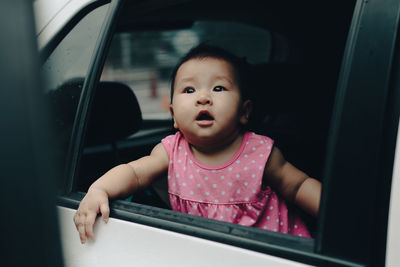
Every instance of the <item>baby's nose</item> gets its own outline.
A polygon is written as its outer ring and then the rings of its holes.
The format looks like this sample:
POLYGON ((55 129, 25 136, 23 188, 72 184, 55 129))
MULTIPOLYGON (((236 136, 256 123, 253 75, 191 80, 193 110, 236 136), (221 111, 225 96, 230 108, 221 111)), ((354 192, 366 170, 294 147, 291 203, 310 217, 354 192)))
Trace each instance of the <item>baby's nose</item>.
POLYGON ((198 105, 208 105, 212 104, 212 102, 211 97, 207 94, 201 94, 198 99, 197 102, 198 105))

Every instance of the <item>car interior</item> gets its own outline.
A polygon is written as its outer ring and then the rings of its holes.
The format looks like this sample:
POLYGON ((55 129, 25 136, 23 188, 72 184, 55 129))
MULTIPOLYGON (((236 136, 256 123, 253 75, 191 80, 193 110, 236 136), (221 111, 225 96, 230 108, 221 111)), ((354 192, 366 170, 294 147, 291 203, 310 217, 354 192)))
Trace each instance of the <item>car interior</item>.
MULTIPOLYGON (((148 154, 154 146, 166 136, 175 132, 168 114, 169 94, 169 74, 179 58, 194 45, 200 42, 206 42, 223 47, 247 59, 251 65, 251 83, 247 89, 254 104, 249 129, 272 138, 287 160, 310 176, 322 181, 325 153, 340 66, 355 1, 348 1, 330 6, 329 3, 289 1, 208 1, 127 1, 119 17, 100 80, 96 88, 90 111, 75 190, 85 193, 92 182, 115 165, 131 161, 148 154), (314 12, 316 5, 324 5, 318 12, 314 12), (149 111, 152 105, 161 112, 149 111), (288 4, 293 8, 287 9, 288 4)), ((81 76, 64 83, 52 92, 54 107, 59 117, 59 123, 72 125, 84 81, 81 76), (60 98, 69 98, 61 102, 60 98)), ((128 201, 169 209, 166 193, 166 181, 161 178, 157 183, 142 192, 135 193, 128 201)), ((316 224, 311 218, 305 218, 312 226, 316 224)))

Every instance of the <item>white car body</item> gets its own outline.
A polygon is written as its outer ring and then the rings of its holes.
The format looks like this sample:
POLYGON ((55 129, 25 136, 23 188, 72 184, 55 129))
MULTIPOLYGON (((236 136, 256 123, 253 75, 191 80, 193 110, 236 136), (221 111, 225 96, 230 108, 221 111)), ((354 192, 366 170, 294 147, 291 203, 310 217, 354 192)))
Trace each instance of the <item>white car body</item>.
POLYGON ((386 266, 394 267, 395 266, 400 266, 400 256, 398 252, 400 251, 400 230, 398 226, 400 225, 400 151, 399 147, 400 141, 400 134, 398 134, 397 139, 396 153, 395 157, 393 174, 392 181, 391 195, 390 204, 389 216, 387 240, 386 266))
POLYGON ((34 3, 34 7, 36 27, 37 32, 38 46, 41 50, 65 25, 75 15, 85 7, 97 0, 57 0, 51 1, 41 0, 37 0, 32 3, 34 3))
POLYGON ((90 240, 85 244, 81 245, 73 220, 75 210, 62 207, 58 207, 61 231, 61 237, 65 261, 65 266, 76 267, 83 266, 108 266, 112 265, 121 266, 200 266, 260 266, 264 265, 281 267, 298 266, 310 266, 307 265, 268 255, 207 240, 139 224, 111 218, 106 225, 99 217, 95 225, 95 240, 90 240))

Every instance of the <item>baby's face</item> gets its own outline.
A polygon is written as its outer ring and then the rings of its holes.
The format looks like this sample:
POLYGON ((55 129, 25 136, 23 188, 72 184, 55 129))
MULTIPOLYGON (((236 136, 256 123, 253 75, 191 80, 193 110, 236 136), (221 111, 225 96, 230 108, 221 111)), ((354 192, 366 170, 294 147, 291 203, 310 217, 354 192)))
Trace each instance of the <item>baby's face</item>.
POLYGON ((247 118, 248 114, 244 114, 243 110, 239 87, 234 75, 234 70, 231 64, 223 60, 209 57, 201 59, 192 59, 182 64, 178 70, 175 79, 174 88, 174 92, 170 109, 174 120, 174 127, 180 130, 184 135, 188 142, 194 145, 199 144, 210 144, 224 142, 233 138, 240 132, 240 123, 247 123, 247 118))

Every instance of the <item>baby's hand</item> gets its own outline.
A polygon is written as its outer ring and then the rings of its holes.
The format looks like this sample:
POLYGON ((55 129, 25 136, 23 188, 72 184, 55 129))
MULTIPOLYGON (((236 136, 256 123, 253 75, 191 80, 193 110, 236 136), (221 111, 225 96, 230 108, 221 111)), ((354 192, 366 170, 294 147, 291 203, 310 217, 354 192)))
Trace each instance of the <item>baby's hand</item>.
POLYGON ((109 213, 108 195, 105 191, 97 188, 91 188, 81 202, 77 211, 74 217, 74 222, 79 233, 81 242, 83 245, 86 241, 86 237, 87 237, 93 240, 94 239, 93 228, 94 223, 98 213, 102 213, 102 219, 106 222, 108 221, 109 213))

